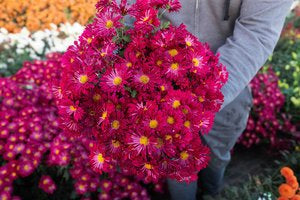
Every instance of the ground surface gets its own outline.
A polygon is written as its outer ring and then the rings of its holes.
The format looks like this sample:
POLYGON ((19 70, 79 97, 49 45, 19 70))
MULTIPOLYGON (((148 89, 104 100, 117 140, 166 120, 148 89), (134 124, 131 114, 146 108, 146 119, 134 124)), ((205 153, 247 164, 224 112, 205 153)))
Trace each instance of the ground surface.
MULTIPOLYGON (((228 187, 229 186, 238 186, 242 183, 248 180, 249 175, 253 176, 256 175, 260 174, 264 168, 266 166, 273 162, 273 158, 264 149, 260 148, 252 148, 251 150, 239 149, 235 151, 232 155, 232 159, 230 163, 227 168, 227 170, 225 174, 224 186, 228 187)), ((153 195, 152 199, 157 200, 170 200, 170 198, 168 194, 161 195, 157 194, 156 194, 154 195, 153 195)))

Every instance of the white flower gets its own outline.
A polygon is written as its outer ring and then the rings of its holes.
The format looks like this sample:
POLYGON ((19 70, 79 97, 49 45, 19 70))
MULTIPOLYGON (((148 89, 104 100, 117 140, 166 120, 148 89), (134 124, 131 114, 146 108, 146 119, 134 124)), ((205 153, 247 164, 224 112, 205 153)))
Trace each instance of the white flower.
POLYGON ((17 54, 21 54, 28 50, 32 58, 39 58, 39 54, 43 53, 44 48, 47 47, 46 52, 56 52, 54 51, 64 52, 69 46, 73 44, 76 39, 81 35, 84 30, 84 26, 77 23, 72 24, 68 23, 58 25, 51 24, 49 29, 42 30, 31 33, 28 29, 24 28, 18 33, 9 33, 5 28, 0 28, 0 44, 4 43, 4 48, 8 49, 17 44, 17 54), (59 37, 60 35, 64 35, 64 38, 59 37))
POLYGON ((7 64, 5 63, 0 63, 0 69, 7 69, 7 64))

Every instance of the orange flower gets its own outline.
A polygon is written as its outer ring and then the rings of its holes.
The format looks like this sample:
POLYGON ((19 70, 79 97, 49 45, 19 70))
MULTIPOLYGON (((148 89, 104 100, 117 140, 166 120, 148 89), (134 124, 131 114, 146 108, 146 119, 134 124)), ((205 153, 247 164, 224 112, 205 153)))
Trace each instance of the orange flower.
POLYGON ((286 180, 287 184, 291 186, 293 189, 297 190, 299 188, 299 184, 296 177, 294 176, 289 176, 291 177, 287 177, 286 180))
POLYGON ((97 0, 42 0, 20 0, 16 1, 8 0, 0 0, 0 27, 6 28, 10 32, 17 32, 26 25, 26 26, 30 31, 34 31, 46 28, 49 28, 50 23, 53 23, 57 25, 61 23, 68 22, 72 23, 77 21, 84 25, 88 23, 89 19, 93 17, 95 13, 94 5, 97 3, 97 0))
POLYGON ((295 195, 295 196, 290 199, 292 200, 300 200, 300 195, 295 195))
POLYGON ((289 200, 289 198, 283 197, 282 196, 277 199, 278 200, 289 200))
POLYGON ((292 169, 288 167, 283 167, 280 171, 281 175, 285 177, 286 178, 291 177, 289 176, 294 176, 294 173, 292 169))
POLYGON ((291 198, 295 195, 296 190, 291 187, 290 185, 286 184, 281 184, 279 187, 279 193, 282 197, 291 198))

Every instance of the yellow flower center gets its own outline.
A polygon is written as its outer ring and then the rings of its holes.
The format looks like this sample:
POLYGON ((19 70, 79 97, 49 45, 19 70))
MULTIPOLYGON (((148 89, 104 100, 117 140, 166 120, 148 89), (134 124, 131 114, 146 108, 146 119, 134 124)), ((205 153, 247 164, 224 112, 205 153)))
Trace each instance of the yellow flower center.
POLYGON ((87 38, 88 45, 89 44, 92 42, 92 38, 87 38))
POLYGON ((69 107, 72 112, 73 110, 73 112, 77 110, 77 108, 72 105, 69 107))
POLYGON ((103 120, 106 119, 108 114, 106 110, 105 112, 103 112, 101 117, 103 120))
POLYGON ((161 91, 165 91, 165 86, 161 85, 163 86, 160 86, 161 91))
POLYGON ((147 84, 149 81, 150 80, 148 76, 146 75, 142 75, 140 78, 140 82, 144 84, 147 84))
POLYGON ((157 60, 156 64, 159 66, 163 65, 162 64, 162 61, 161 60, 157 60))
POLYGON ((129 63, 126 63, 126 65, 128 68, 132 67, 132 63, 131 62, 127 62, 129 63))
POLYGON ((172 63, 171 65, 171 69, 175 71, 178 70, 179 66, 179 64, 177 63, 172 63))
POLYGON ((190 128, 191 124, 191 122, 190 121, 186 121, 185 120, 184 125, 186 128, 190 128))
POLYGON ((175 100, 173 103, 172 107, 176 109, 177 108, 181 105, 181 104, 179 100, 175 100))
POLYGON ((106 181, 103 185, 106 189, 109 185, 106 181))
POLYGON ((157 138, 157 143, 156 146, 155 144, 156 148, 161 148, 163 145, 163 140, 161 138, 157 138))
POLYGON ((114 25, 113 21, 112 20, 108 20, 107 22, 106 20, 106 28, 109 29, 113 27, 114 25))
POLYGON ((74 59, 72 57, 70 60, 70 63, 73 63, 74 61, 74 59))
POLYGON ((45 185, 49 183, 49 180, 48 179, 44 179, 43 182, 44 186, 45 185))
POLYGON ((165 140, 172 140, 172 136, 170 135, 165 135, 165 140))
POLYGON ((204 102, 204 99, 201 95, 198 99, 200 103, 201 101, 201 103, 204 102))
POLYGON ((195 58, 193 58, 192 61, 195 67, 197 67, 201 64, 200 63, 199 59, 195 58))
POLYGON ((185 108, 181 111, 185 114, 188 114, 189 110, 188 112, 188 109, 185 108))
POLYGON ((84 185, 79 185, 79 189, 83 190, 84 189, 84 185))
POLYGON ((185 151, 184 151, 180 153, 180 158, 183 160, 187 160, 189 156, 189 154, 185 151))
POLYGON ((201 120, 200 119, 199 126, 201 127, 203 125, 203 121, 201 120))
POLYGON ((178 55, 178 51, 176 49, 172 49, 168 51, 171 56, 173 57, 177 55, 178 55))
POLYGON ((136 58, 140 57, 141 56, 141 52, 138 51, 136 54, 136 58))
POLYGON ((144 23, 145 22, 150 18, 147 16, 143 18, 144 23))
POLYGON ((145 163, 144 167, 149 170, 151 170, 153 168, 151 164, 147 163, 145 163))
POLYGON ((103 57, 107 55, 107 53, 103 52, 99 54, 102 56, 100 57, 103 57))
POLYGON ((24 168, 25 171, 27 171, 31 168, 27 165, 25 165, 24 168))
POLYGON ((167 119, 168 124, 174 124, 175 121, 173 117, 169 116, 167 119))
POLYGON ((55 151, 55 155, 56 153, 58 155, 60 152, 57 148, 55 151))
POLYGON ((93 101, 97 102, 98 101, 101 99, 101 95, 99 94, 94 94, 93 97, 93 101))
POLYGON ((115 77, 113 80, 113 84, 117 86, 121 84, 122 82, 122 78, 120 77, 115 77))
POLYGON ((192 45, 191 41, 186 41, 186 45, 190 47, 191 45, 192 47, 192 45))
POLYGON ((153 129, 157 128, 158 125, 158 121, 156 120, 150 120, 149 125, 149 127, 153 129))
POLYGON ((113 147, 117 148, 120 147, 120 142, 117 140, 112 140, 112 143, 113 147))
POLYGON ((103 155, 100 153, 97 155, 97 159, 99 163, 103 163, 104 161, 103 155))
POLYGON ((79 81, 81 84, 85 84, 88 80, 88 76, 86 75, 82 75, 79 77, 79 81))
POLYGON ((140 139, 140 144, 145 145, 143 146, 147 146, 149 144, 149 140, 146 136, 142 136, 140 139))
POLYGON ((112 123, 112 128, 116 130, 119 129, 120 125, 120 122, 118 120, 114 120, 112 123))

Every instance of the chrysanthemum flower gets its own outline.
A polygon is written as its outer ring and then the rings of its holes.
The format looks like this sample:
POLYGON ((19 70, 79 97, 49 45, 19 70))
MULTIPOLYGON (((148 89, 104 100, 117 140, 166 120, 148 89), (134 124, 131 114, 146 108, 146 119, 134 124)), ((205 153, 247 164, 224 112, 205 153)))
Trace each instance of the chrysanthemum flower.
POLYGON ((112 112, 115 111, 115 106, 113 104, 109 103, 105 104, 104 105, 103 103, 102 108, 99 112, 99 116, 98 123, 99 125, 102 124, 104 125, 101 127, 107 126, 105 125, 109 124, 109 118, 112 112))
POLYGON ((95 19, 96 23, 94 27, 95 29, 95 33, 96 33, 101 36, 105 36, 106 37, 114 35, 116 33, 116 29, 120 27, 121 27, 121 23, 118 21, 121 19, 121 15, 120 15, 117 13, 106 11, 108 12, 100 13, 99 13, 95 19))
POLYGON ((75 189, 78 194, 83 194, 87 192, 88 190, 88 183, 83 181, 77 181, 75 184, 75 189))
POLYGON ((18 173, 21 177, 25 177, 30 175, 31 174, 32 174, 35 169, 32 163, 33 162, 27 161, 22 162, 20 161, 19 165, 17 167, 18 173))
POLYGON ((156 86, 160 85, 160 81, 157 78, 159 71, 158 71, 154 69, 151 70, 147 68, 149 67, 144 67, 144 72, 139 72, 134 75, 133 80, 133 87, 139 91, 144 91, 148 93, 154 92, 156 86))
POLYGON ((60 114, 64 116, 66 115, 73 116, 76 121, 80 120, 83 117, 84 113, 83 109, 79 106, 79 102, 73 102, 69 100, 64 100, 64 101, 60 107, 60 114))
POLYGON ((139 160, 134 160, 133 163, 134 166, 138 167, 137 172, 137 177, 142 178, 143 178, 146 183, 152 182, 156 182, 159 180, 160 176, 158 169, 158 164, 153 161, 150 162, 145 159, 137 159, 139 160))
MULTIPOLYGON (((115 1, 101 0, 97 5, 98 11, 97 18, 87 27, 77 43, 70 47, 63 60, 63 78, 56 92, 57 102, 60 107, 61 123, 65 132, 75 135, 89 135, 97 145, 89 146, 85 139, 81 138, 87 147, 92 149, 90 156, 90 164, 94 170, 100 172, 112 172, 118 166, 123 173, 130 174, 138 174, 139 178, 147 182, 156 181, 160 178, 174 178, 180 181, 190 181, 195 179, 199 170, 206 166, 208 159, 208 150, 202 145, 198 134, 199 130, 204 133, 208 132, 212 126, 214 115, 219 109, 223 99, 220 91, 226 80, 225 71, 218 62, 218 58, 209 50, 208 45, 204 45, 195 37, 189 33, 184 25, 177 27, 171 25, 167 27, 160 27, 160 22, 157 15, 160 8, 165 9, 170 12, 178 10, 180 5, 178 0, 168 0, 138 1, 131 6, 124 0, 118 6, 115 1), (122 25, 126 16, 135 18, 134 26, 130 27, 126 24, 122 25), (85 66, 92 66, 90 72, 95 76, 90 79, 89 70, 85 71, 85 66), (77 111, 82 110, 81 115, 74 117, 77 111)), ((72 175, 77 179, 84 175, 81 164, 87 157, 86 153, 79 153, 81 147, 77 146, 70 154, 75 155, 74 162, 79 170, 72 170, 72 175)), ((123 198, 138 198, 140 190, 136 190, 128 186, 123 198)), ((114 198, 117 193, 112 194, 108 188, 101 198, 114 198)), ((50 155, 51 162, 62 158, 50 155)), ((24 115, 29 115, 32 111, 27 109, 24 115)), ((15 106, 14 98, 9 106, 15 106)), ((14 118, 13 112, 7 118, 14 118)), ((84 186, 81 193, 87 191, 84 186)), ((67 152, 67 146, 62 152, 67 152)), ((12 127, 12 133, 16 127, 12 127)))
POLYGON ((54 194, 52 193, 56 190, 56 186, 54 182, 50 176, 44 175, 43 175, 40 180, 39 183, 39 188, 40 188, 44 191, 49 194, 54 194))
MULTIPOLYGON (((167 109, 165 112, 165 118, 166 122, 165 124, 167 128, 168 129, 176 131, 180 130, 182 128, 183 120, 183 116, 184 114, 178 109, 167 109)), ((172 107, 174 103, 174 107, 177 107, 176 101, 175 99, 172 105, 172 107)), ((179 99, 178 101, 180 101, 179 99)))
POLYGON ((112 190, 113 183, 111 181, 107 180, 103 180, 103 182, 102 180, 100 184, 102 189, 106 192, 110 192, 111 188, 112 190))
POLYGON ((151 155, 151 153, 156 151, 155 148, 156 142, 157 142, 156 138, 148 133, 136 132, 131 132, 126 135, 126 140, 128 147, 131 152, 128 156, 133 158, 140 154, 146 157, 146 155, 151 155))
POLYGON ((150 29, 152 29, 154 27, 158 27, 160 25, 160 21, 158 20, 157 15, 158 14, 157 10, 149 8, 141 13, 140 12, 138 16, 136 16, 135 27, 137 30, 150 29))
POLYGON ((85 93, 87 93, 87 90, 93 88, 94 88, 94 86, 96 78, 96 74, 94 70, 90 67, 85 67, 74 72, 74 73, 70 79, 72 80, 68 80, 70 85, 71 83, 71 88, 77 89, 76 90, 76 94, 85 93))
POLYGON ((118 7, 118 6, 115 0, 99 0, 95 6, 99 12, 105 12, 110 9, 114 9, 118 7))
POLYGON ((179 0, 169 0, 168 3, 169 4, 165 7, 171 12, 176 12, 181 8, 181 4, 180 4, 179 0))
POLYGON ((213 123, 214 117, 214 113, 207 111, 208 112, 201 113, 199 116, 199 120, 198 124, 195 125, 199 127, 197 128, 200 128, 201 133, 203 133, 204 134, 209 132, 209 130, 211 130, 213 123))
POLYGON ((98 172, 101 173, 107 171, 109 168, 110 157, 107 156, 103 150, 103 148, 99 146, 96 146, 91 149, 90 158, 90 163, 92 167, 93 170, 98 172))
POLYGON ((286 178, 293 176, 294 176, 294 173, 292 169, 288 167, 284 167, 282 168, 281 168, 280 172, 282 176, 284 176, 286 178))
POLYGON ((121 66, 116 66, 116 68, 105 73, 101 79, 101 83, 100 84, 104 91, 109 93, 122 92, 124 93, 125 92, 124 85, 127 83, 128 75, 125 69, 121 66))
POLYGON ((281 184, 278 190, 280 195, 283 197, 290 198, 292 198, 295 194, 296 191, 289 185, 287 184, 281 184))

